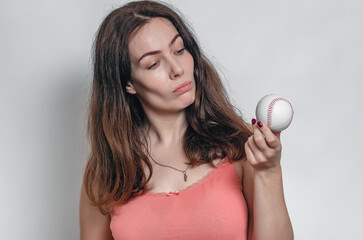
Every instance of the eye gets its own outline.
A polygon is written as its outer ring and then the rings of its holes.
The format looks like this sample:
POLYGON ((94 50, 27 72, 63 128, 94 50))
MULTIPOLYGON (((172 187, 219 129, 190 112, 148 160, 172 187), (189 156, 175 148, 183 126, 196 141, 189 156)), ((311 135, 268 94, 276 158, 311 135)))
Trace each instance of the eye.
POLYGON ((157 63, 156 61, 155 63, 153 63, 150 67, 149 65, 148 69, 152 69, 156 67, 157 63))
POLYGON ((186 48, 183 48, 178 51, 177 50, 177 54, 182 54, 185 49, 186 48))

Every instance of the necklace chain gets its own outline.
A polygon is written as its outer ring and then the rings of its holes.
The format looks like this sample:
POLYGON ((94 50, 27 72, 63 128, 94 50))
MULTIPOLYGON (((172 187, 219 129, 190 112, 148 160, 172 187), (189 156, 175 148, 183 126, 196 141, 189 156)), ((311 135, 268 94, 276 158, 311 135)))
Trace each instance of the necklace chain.
POLYGON ((162 164, 159 163, 155 161, 151 155, 149 153, 150 158, 157 164, 161 166, 167 167, 171 168, 180 172, 183 172, 184 176, 184 180, 185 182, 187 181, 187 177, 186 173, 187 169, 191 166, 189 164, 188 166, 184 171, 174 168, 174 167, 162 164))

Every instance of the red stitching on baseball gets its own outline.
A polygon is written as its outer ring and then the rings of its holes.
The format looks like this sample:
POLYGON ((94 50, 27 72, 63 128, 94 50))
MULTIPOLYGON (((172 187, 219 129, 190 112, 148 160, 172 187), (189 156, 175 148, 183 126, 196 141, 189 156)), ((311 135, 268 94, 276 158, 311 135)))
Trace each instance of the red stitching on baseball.
POLYGON ((294 114, 294 112, 292 106, 290 102, 283 98, 275 98, 277 99, 273 99, 269 105, 268 110, 268 123, 267 123, 269 127, 271 126, 272 122, 272 114, 273 108, 276 102, 279 101, 283 101, 287 102, 290 106, 292 111, 292 115, 289 123, 286 128, 291 124, 294 114))

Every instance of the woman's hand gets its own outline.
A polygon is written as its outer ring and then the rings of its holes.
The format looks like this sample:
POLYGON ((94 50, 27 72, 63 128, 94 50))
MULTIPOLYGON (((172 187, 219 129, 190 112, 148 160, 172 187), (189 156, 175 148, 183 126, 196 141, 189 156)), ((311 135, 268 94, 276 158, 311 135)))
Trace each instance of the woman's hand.
POLYGON ((245 149, 248 163, 254 168, 255 172, 268 172, 281 169, 280 163, 282 146, 280 142, 280 132, 272 132, 268 126, 264 123, 260 121, 256 123, 256 119, 252 119, 252 124, 254 133, 248 140, 245 144, 245 149))

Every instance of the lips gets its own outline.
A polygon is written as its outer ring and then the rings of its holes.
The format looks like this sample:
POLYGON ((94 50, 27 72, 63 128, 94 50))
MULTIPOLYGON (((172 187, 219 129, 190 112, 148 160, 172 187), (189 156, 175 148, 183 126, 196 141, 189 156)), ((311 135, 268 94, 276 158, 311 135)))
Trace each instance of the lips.
POLYGON ((182 93, 189 90, 191 87, 191 81, 187 81, 189 82, 185 82, 181 84, 174 89, 173 93, 182 93))

